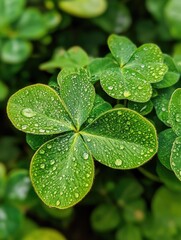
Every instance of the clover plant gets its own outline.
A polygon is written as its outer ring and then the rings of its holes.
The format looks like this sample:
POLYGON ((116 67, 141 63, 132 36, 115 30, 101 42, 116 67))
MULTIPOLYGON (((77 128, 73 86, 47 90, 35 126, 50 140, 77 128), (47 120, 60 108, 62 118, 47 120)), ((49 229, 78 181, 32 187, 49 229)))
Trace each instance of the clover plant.
MULTIPOLYGON (((80 201, 89 191, 93 183, 95 172, 94 160, 111 168, 122 170, 137 168, 145 163, 155 155, 158 149, 157 132, 151 121, 143 116, 149 114, 156 105, 157 94, 160 88, 174 85, 179 80, 179 74, 171 58, 164 55, 156 44, 148 43, 138 47, 127 38, 113 34, 108 39, 109 54, 101 58, 89 59, 78 47, 77 58, 75 49, 69 51, 68 55, 61 56, 59 66, 61 70, 57 78, 51 81, 49 85, 39 84, 30 85, 20 90, 11 96, 8 102, 7 109, 8 116, 15 127, 21 131, 27 133, 27 141, 32 148, 36 150, 31 162, 30 169, 31 180, 36 192, 43 202, 49 206, 62 209, 72 206, 80 201), (108 94, 113 101, 107 102, 96 92, 100 80, 103 95, 108 94), (71 66, 72 60, 72 54, 78 61, 71 66), (87 61, 84 66, 81 56, 87 61), (170 81, 170 75, 174 75, 174 80, 170 81), (117 100, 118 105, 114 108, 113 107, 117 100)), ((180 165, 179 161, 180 151, 180 89, 177 89, 172 96, 169 105, 169 115, 167 124, 171 125, 174 132, 178 136, 174 144, 171 158, 173 171, 178 175, 180 174, 180 165)), ((58 67, 58 59, 55 65, 58 67)))

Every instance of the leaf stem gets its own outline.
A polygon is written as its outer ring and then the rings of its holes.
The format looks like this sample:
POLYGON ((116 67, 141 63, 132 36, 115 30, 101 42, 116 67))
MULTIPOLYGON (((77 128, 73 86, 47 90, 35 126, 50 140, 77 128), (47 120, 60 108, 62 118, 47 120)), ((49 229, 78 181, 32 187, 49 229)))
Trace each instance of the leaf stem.
POLYGON ((148 171, 144 168, 143 167, 139 167, 138 169, 143 175, 152 180, 160 183, 161 182, 159 178, 155 175, 148 171))

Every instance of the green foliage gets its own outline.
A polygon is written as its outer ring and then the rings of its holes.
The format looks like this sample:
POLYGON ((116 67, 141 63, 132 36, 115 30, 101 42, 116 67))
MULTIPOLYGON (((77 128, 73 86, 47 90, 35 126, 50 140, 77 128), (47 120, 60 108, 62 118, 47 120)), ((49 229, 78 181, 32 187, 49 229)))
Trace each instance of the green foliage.
POLYGON ((181 240, 180 204, 181 184, 181 124, 181 84, 180 80, 181 62, 180 0, 146 0, 142 1, 106 0, 47 0, 43 1, 27 0, 0 0, 0 104, 1 126, 0 149, 0 239, 5 240, 56 239, 85 240, 127 240, 181 240), (22 132, 26 133, 26 143, 24 137, 22 132), (7 105, 7 116, 5 109, 7 105))

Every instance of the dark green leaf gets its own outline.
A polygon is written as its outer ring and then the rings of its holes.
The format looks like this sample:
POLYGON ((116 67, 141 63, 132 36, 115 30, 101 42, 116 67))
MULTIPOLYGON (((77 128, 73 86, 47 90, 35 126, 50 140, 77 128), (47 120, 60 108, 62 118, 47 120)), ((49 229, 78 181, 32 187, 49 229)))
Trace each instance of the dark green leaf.
POLYGON ((116 233, 116 240, 142 240, 141 232, 139 228, 137 226, 130 224, 128 224, 119 229, 118 230, 116 233))
POLYGON ((146 115, 151 112, 153 108, 153 104, 152 101, 144 102, 146 103, 141 103, 133 102, 129 101, 128 104, 128 108, 129 108, 136 111, 137 112, 144 116, 145 115, 146 115))
POLYGON ((173 144, 171 156, 171 167, 178 179, 181 181, 181 137, 180 137, 176 138, 176 139, 173 144))

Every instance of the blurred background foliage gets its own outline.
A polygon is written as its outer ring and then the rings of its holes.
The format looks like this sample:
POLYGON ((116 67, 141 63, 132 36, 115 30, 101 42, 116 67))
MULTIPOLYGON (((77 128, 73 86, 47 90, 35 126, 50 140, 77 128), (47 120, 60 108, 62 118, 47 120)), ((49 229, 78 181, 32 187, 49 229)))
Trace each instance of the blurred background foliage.
MULTIPOLYGON (((130 171, 121 171, 109 169, 96 162, 96 177, 93 188, 84 200, 76 206, 65 210, 59 210, 47 207, 37 197, 31 185, 28 170, 33 151, 27 145, 23 134, 13 128, 6 116, 6 105, 8 97, 22 87, 39 82, 47 84, 52 74, 56 75, 59 71, 70 63, 76 67, 76 63, 83 66, 93 57, 104 56, 108 51, 106 42, 109 34, 114 33, 127 36, 138 45, 148 42, 158 43, 163 52, 172 56, 180 73, 181 65, 181 0, 176 0, 43 0, 0 0, 0 107, 1 125, 0 148, 0 240, 33 240, 37 239, 48 240, 140 240, 181 240, 181 185, 179 181, 164 162, 166 154, 170 152, 168 143, 165 148, 166 152, 159 152, 152 161, 137 169, 130 171), (76 51, 82 59, 77 59, 76 51)), ((163 145, 169 141, 173 143, 175 136, 171 130, 166 129, 166 116, 160 110, 159 106, 165 106, 161 95, 170 97, 174 89, 160 89, 160 95, 156 100, 142 105, 129 102, 129 108, 134 109, 153 120, 157 123, 157 129, 160 133, 159 142, 163 145), (158 113, 150 115, 150 112, 155 113, 155 109, 158 113), (168 132, 164 135, 163 130, 168 132), (168 141, 165 136, 169 136, 168 141)), ((173 66, 170 71, 175 72, 173 66)))

